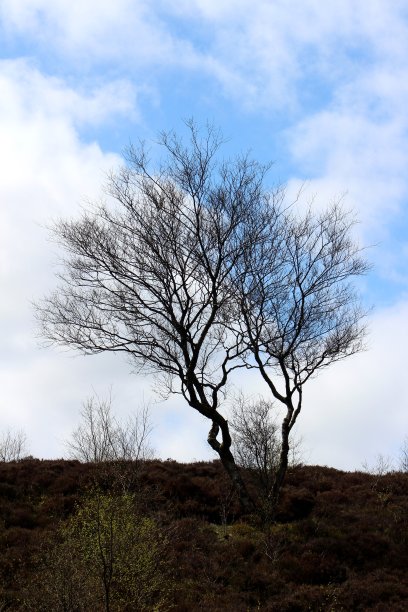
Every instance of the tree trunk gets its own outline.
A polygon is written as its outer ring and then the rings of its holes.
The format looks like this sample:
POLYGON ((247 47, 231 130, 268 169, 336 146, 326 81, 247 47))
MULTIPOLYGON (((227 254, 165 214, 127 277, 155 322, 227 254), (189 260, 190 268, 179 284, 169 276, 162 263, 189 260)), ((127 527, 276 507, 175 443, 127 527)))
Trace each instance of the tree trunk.
POLYGON ((240 471, 230 450, 231 440, 228 427, 228 423, 219 415, 222 421, 221 425, 214 421, 208 435, 208 442, 213 449, 218 453, 223 466, 230 478, 237 493, 244 512, 249 513, 253 512, 255 508, 253 501, 242 478, 240 471), (221 444, 217 439, 217 436, 221 428, 223 440, 221 444))
POLYGON ((288 466, 289 442, 289 435, 290 431, 288 418, 285 418, 282 424, 282 440, 279 464, 275 476, 273 484, 268 500, 270 520, 274 520, 276 515, 276 511, 282 486, 285 478, 288 466))

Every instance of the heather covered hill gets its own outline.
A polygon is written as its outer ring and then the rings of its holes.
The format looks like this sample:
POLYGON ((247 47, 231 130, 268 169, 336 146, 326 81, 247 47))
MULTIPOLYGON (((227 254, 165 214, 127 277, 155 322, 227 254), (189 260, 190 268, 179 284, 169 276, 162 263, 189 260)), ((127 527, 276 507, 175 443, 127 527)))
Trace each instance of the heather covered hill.
MULTIPOLYGON (((106 610, 101 574, 97 571, 101 551, 111 563, 112 570, 109 586, 110 610, 280 610, 406 610, 408 603, 408 474, 394 473, 377 476, 359 472, 347 473, 324 467, 304 466, 290 469, 278 511, 277 522, 264 528, 256 516, 243 516, 219 462, 182 464, 171 461, 151 461, 140 464, 105 464, 97 467, 75 461, 27 459, 19 462, 0 463, 0 610, 106 610), (110 558, 93 544, 97 535, 115 552, 110 558), (111 539, 106 541, 105 523, 110 525, 111 539)), ((250 489, 255 493, 250 474, 246 474, 250 489)))

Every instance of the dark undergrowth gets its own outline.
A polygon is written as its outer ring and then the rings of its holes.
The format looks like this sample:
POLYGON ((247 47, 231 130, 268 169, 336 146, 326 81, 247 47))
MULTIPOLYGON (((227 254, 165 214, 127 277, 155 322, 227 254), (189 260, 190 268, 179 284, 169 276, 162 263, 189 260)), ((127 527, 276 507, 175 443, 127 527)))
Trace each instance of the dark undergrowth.
POLYGON ((172 461, 151 461, 138 466, 127 464, 121 468, 105 466, 101 469, 75 461, 26 459, 20 462, 0 464, 0 610, 73 610, 105 610, 102 600, 92 600, 92 588, 86 564, 87 554, 75 565, 75 553, 69 553, 70 571, 61 565, 63 531, 95 486, 111 498, 131 490, 137 506, 135 517, 150 517, 148 536, 162 559, 163 580, 137 604, 125 604, 126 599, 112 599, 111 610, 229 610, 324 611, 329 610, 384 611, 408 609, 408 474, 397 473, 375 476, 359 472, 347 473, 324 467, 306 466, 294 468, 289 472, 275 524, 264 530, 255 516, 243 516, 219 463, 180 464, 172 461), (75 574, 76 591, 69 602, 50 598, 48 591, 59 594, 62 567, 71 578, 75 574), (86 601, 74 603, 82 588, 86 601))

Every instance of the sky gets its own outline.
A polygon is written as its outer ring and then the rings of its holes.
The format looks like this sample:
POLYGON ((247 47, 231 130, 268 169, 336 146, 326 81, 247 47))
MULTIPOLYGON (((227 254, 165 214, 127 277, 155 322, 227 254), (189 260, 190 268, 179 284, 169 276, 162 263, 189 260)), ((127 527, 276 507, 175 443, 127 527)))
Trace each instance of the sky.
MULTIPOLYGON (((379 453, 396 458, 408 432, 407 344, 408 340, 408 0, 326 0, 154 0, 0 0, 0 431, 24 429, 32 456, 55 459, 66 455, 65 443, 78 423, 82 403, 95 394, 105 398, 111 391, 115 413, 122 418, 149 402, 154 429, 152 442, 158 456, 186 461, 215 458, 206 442, 208 422, 176 397, 163 403, 154 392, 154 380, 135 372, 123 358, 111 354, 85 357, 54 347, 43 348, 37 335, 32 304, 56 286, 57 250, 48 228, 56 218, 77 218, 86 203, 102 197, 107 173, 120 166, 123 149, 139 139, 154 141, 161 130, 183 131, 183 119, 193 117, 199 123, 211 122, 220 127, 227 140, 227 155, 250 150, 255 159, 272 162, 271 183, 286 183, 289 199, 302 185, 305 205, 313 199, 318 209, 342 197, 346 208, 354 210, 359 220, 357 235, 373 267, 360 286, 364 305, 370 309, 367 350, 329 368, 307 384, 296 434, 303 439, 304 461, 349 470, 360 469, 364 462, 371 464, 379 453)), ((267 392, 252 373, 233 382, 250 396, 267 392)))

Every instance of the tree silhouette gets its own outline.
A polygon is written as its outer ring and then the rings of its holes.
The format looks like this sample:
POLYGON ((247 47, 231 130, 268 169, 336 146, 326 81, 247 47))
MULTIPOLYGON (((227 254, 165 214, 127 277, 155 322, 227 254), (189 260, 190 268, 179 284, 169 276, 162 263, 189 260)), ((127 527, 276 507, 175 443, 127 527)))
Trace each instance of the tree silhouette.
POLYGON ((67 253, 60 287, 37 308, 44 336, 51 342, 72 346, 87 354, 109 351, 123 352, 140 368, 159 375, 163 394, 180 393, 190 406, 212 422, 207 441, 218 454, 248 511, 253 506, 231 450, 230 427, 221 410, 229 374, 239 368, 257 367, 275 397, 286 405, 287 413, 282 426, 281 471, 274 487, 274 498, 286 471, 289 433, 301 407, 302 386, 317 369, 359 350, 362 332, 360 311, 355 306, 355 296, 347 281, 366 270, 350 238, 347 217, 336 207, 316 219, 311 213, 300 221, 283 207, 284 193, 280 188, 268 192, 263 185, 268 167, 243 156, 225 161, 218 156, 223 139, 218 131, 209 126, 203 136, 192 121, 188 123, 190 139, 187 145, 173 133, 162 133, 160 141, 166 159, 152 168, 144 145, 128 150, 126 166, 108 179, 109 202, 97 204, 79 220, 58 222, 54 232, 67 253), (280 393, 272 375, 277 368, 285 381, 284 391, 280 393))

